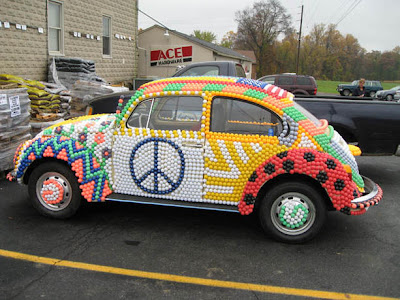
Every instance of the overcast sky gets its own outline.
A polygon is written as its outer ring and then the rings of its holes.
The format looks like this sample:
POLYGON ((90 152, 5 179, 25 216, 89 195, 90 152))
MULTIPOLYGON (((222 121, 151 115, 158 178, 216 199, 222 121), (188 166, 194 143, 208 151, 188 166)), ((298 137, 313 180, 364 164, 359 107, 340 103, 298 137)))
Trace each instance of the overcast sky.
MULTIPOLYGON (((301 5, 304 5, 302 36, 308 34, 314 24, 325 23, 323 24, 338 23, 337 28, 343 35, 350 33, 357 38, 361 46, 368 50, 390 51, 396 46, 400 46, 399 30, 400 26, 400 0, 279 0, 292 17, 292 25, 298 29, 300 25, 301 5), (349 9, 354 5, 355 9, 349 9)), ((218 43, 227 31, 237 31, 237 24, 235 20, 235 12, 251 6, 257 0, 201 0, 197 1, 179 0, 139 0, 139 8, 169 28, 188 34, 192 34, 194 30, 210 31, 217 34, 218 43)), ((145 29, 156 23, 139 12, 139 28, 145 29)))

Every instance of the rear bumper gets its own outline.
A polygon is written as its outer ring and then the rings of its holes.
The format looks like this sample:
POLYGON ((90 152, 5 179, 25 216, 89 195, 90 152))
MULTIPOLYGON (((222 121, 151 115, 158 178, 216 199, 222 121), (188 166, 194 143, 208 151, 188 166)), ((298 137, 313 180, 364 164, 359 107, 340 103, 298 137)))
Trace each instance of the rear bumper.
POLYGON ((352 215, 357 215, 365 213, 369 207, 377 205, 383 197, 383 192, 379 185, 378 185, 370 179, 366 177, 362 176, 364 181, 364 187, 365 191, 362 196, 356 198, 351 201, 351 205, 345 212, 352 215))

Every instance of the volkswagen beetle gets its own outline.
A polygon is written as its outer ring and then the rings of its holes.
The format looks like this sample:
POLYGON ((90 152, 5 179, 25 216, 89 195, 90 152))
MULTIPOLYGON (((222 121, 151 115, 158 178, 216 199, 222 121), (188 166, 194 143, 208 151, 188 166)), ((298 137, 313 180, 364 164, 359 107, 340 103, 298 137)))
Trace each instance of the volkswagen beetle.
POLYGON ((115 114, 86 116, 62 122, 46 129, 34 138, 20 145, 15 156, 15 168, 8 176, 10 180, 16 179, 21 183, 27 184, 32 203, 41 214, 56 218, 69 218, 77 211, 83 197, 87 202, 118 201, 236 212, 246 215, 256 212, 264 231, 277 240, 294 243, 310 240, 319 232, 325 220, 327 211, 334 210, 350 215, 363 214, 382 199, 382 189, 371 180, 360 175, 354 156, 361 154, 357 147, 350 148, 338 133, 324 120, 319 120, 293 101, 293 95, 273 85, 249 79, 224 77, 177 77, 154 81, 142 85, 123 108, 121 100, 115 114))

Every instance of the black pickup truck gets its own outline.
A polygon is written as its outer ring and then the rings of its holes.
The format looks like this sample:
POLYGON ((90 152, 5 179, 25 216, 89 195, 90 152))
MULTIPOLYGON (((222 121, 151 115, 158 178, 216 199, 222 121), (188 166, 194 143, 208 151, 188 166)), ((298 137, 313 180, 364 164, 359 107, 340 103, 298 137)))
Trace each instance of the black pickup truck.
POLYGON ((295 101, 309 111, 319 119, 326 119, 342 136, 348 143, 357 144, 361 149, 364 155, 380 155, 395 154, 400 143, 400 103, 394 102, 378 101, 370 99, 368 100, 362 100, 356 97, 319 96, 309 97, 303 96, 297 97, 296 95, 295 101))

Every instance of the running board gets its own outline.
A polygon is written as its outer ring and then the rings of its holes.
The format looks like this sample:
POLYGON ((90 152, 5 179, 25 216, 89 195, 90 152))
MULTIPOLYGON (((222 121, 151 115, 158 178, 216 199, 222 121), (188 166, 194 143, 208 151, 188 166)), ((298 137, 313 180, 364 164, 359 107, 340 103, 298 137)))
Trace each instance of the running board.
POLYGON ((146 204, 155 205, 175 207, 187 208, 208 210, 230 212, 234 212, 239 213, 237 206, 227 205, 222 205, 209 203, 199 202, 191 202, 175 200, 161 199, 144 197, 113 193, 104 200, 109 201, 126 202, 142 204, 146 204))

